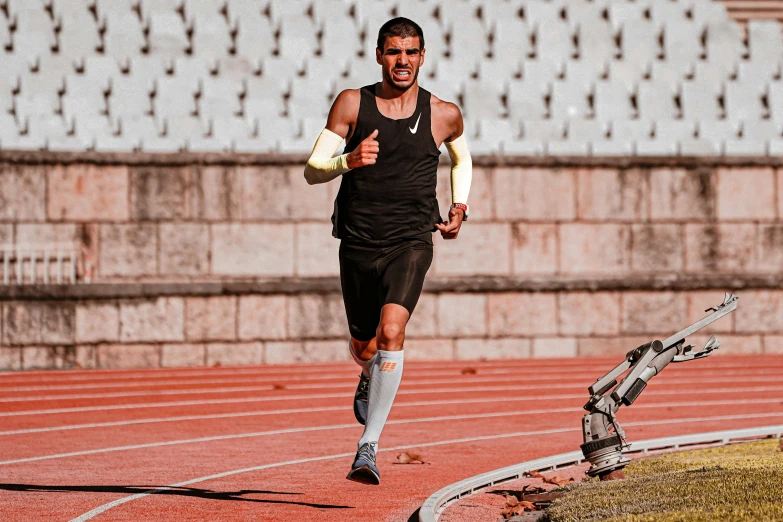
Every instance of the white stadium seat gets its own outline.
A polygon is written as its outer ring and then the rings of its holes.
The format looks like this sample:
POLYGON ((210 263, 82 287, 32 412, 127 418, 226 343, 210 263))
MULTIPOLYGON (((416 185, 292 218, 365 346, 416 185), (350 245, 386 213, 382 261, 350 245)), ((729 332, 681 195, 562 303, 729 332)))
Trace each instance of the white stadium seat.
POLYGON ((724 92, 724 103, 726 110, 726 117, 733 121, 749 121, 761 119, 765 116, 765 108, 762 102, 764 94, 766 93, 766 82, 761 81, 757 82, 731 82, 726 84, 724 92))
POLYGON ((567 122, 566 127, 566 138, 572 141, 581 141, 585 142, 602 141, 608 139, 609 127, 608 123, 602 120, 592 119, 585 120, 579 119, 572 119, 567 122))
POLYGON ((545 102, 546 91, 536 82, 518 81, 509 83, 508 100, 508 111, 511 118, 521 121, 531 119, 541 119, 546 117, 548 113, 548 109, 545 102))
POLYGON ((108 9, 102 21, 102 25, 105 31, 104 37, 105 45, 105 52, 110 56, 117 58, 135 58, 141 55, 141 51, 144 47, 146 43, 143 32, 142 25, 139 19, 134 13, 108 9))
POLYGON ((200 13, 189 19, 187 30, 192 32, 191 40, 192 44, 192 54, 201 58, 218 58, 226 56, 232 46, 232 39, 230 33, 230 28, 216 8, 206 13, 200 13))
POLYGON ((199 79, 175 76, 170 77, 161 77, 156 79, 153 91, 153 110, 156 117, 159 118, 184 117, 196 114, 197 110, 195 95, 198 90, 199 83, 199 79))
POLYGON ((780 22, 776 20, 749 20, 747 26, 748 42, 749 60, 756 63, 779 63, 783 57, 783 48, 782 33, 783 29, 780 22))
POLYGON ((493 59, 507 64, 512 66, 519 63, 524 58, 525 60, 532 51, 529 27, 518 17, 510 18, 495 18, 492 33, 492 47, 493 59))
POLYGON ((591 153, 595 156, 620 156, 627 157, 634 154, 635 145, 633 141, 629 139, 624 139, 622 140, 597 140, 591 142, 591 153))
POLYGON ((747 53, 739 25, 731 21, 727 20, 719 23, 711 23, 706 26, 706 58, 709 63, 719 65, 725 70, 729 71, 736 67, 736 65, 747 53))
POLYGON ((175 57, 182 54, 189 46, 189 41, 186 32, 186 27, 184 22, 179 15, 173 12, 154 12, 145 20, 145 26, 148 32, 149 47, 149 52, 154 55, 175 57))
POLYGON ((207 76, 199 79, 197 93, 197 104, 199 117, 203 120, 214 118, 231 118, 241 113, 241 104, 240 95, 243 91, 244 87, 241 80, 222 77, 207 76))
POLYGON ((1 0, 0 29, 0 148, 169 152, 183 150, 265 152, 308 152, 338 92, 379 81, 382 71, 375 58, 376 35, 380 25, 394 15, 416 18, 426 32, 427 56, 419 77, 421 85, 442 99, 458 103, 470 127, 474 150, 488 153, 594 155, 771 154, 783 147, 783 38, 779 20, 748 20, 746 35, 740 25, 730 19, 724 3, 714 0, 378 0, 371 2, 343 0, 1 0))
POLYGON ((667 84, 655 81, 639 83, 637 93, 637 101, 640 117, 651 119, 658 118, 674 118, 678 116, 678 109, 675 103, 675 91, 670 88, 667 84))
POLYGON ((630 93, 625 86, 619 83, 607 82, 599 82, 595 84, 593 94, 593 100, 595 116, 602 119, 607 120, 629 119, 633 116, 634 112, 631 102, 630 93))
POLYGON ((523 121, 522 125, 523 131, 522 135, 523 139, 544 142, 559 141, 564 139, 566 131, 565 124, 563 121, 547 119, 548 120, 533 120, 523 121))
POLYGON ((713 156, 721 154, 723 146, 721 141, 714 141, 698 139, 688 139, 680 141, 679 146, 678 154, 682 156, 713 156))
POLYGON ((626 139, 633 141, 648 141, 652 139, 652 133, 655 125, 652 120, 644 119, 637 119, 633 120, 625 119, 620 119, 611 122, 610 129, 612 140, 617 141, 622 141, 626 139))
POLYGON ((680 99, 684 118, 694 120, 698 119, 713 120, 723 117, 723 113, 720 106, 719 95, 722 85, 717 85, 712 82, 692 81, 694 82, 684 82, 681 86, 680 99))

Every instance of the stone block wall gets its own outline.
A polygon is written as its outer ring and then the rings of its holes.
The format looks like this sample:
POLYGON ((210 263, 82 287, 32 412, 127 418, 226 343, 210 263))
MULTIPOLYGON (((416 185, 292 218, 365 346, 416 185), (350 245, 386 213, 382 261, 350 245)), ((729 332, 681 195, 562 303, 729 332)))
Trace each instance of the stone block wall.
MULTIPOLYGON (((171 297, 85 301, 7 301, 2 304, 0 367, 7 369, 64 368, 73 367, 100 368, 283 364, 311 361, 351 361, 347 349, 346 325, 339 294, 270 295, 171 297)), ((456 360, 620 356, 639 345, 656 338, 664 338, 706 315, 703 310, 722 301, 721 291, 605 291, 594 292, 424 293, 408 329, 405 350, 411 360, 456 360)), ((783 353, 783 290, 748 290, 741 293, 739 310, 687 340, 699 347, 712 334, 716 334, 723 344, 720 354, 783 353)))
MULTIPOLYGON (((0 156, 0 246, 70 241, 81 247, 78 288, 0 288, 0 369, 260 364, 349 360, 345 319, 338 284, 337 241, 331 237, 330 217, 338 183, 308 187, 298 162, 180 157, 169 161, 86 157, 37 161, 0 156), (220 286, 205 288, 204 283, 230 283, 274 281, 274 288, 220 286)), ((504 161, 478 157, 471 194, 471 215, 456 242, 435 241, 435 255, 426 290, 408 327, 407 356, 419 359, 474 359, 619 355, 659 335, 667 336, 703 316, 702 310, 721 301, 724 288, 740 294, 739 310, 716 325, 726 353, 783 352, 783 169, 773 162, 715 163, 720 160, 656 161, 504 161)), ((447 165, 439 173, 438 197, 444 210, 451 198, 447 165)))

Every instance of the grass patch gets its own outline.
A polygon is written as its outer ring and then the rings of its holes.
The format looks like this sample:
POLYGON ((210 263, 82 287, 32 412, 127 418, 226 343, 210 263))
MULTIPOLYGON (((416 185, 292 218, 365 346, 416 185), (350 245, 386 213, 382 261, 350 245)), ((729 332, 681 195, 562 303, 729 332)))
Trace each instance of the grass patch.
POLYGON ((626 480, 603 482, 592 480, 564 487, 568 492, 549 507, 546 520, 553 522, 585 522, 599 520, 607 522, 691 522, 733 521, 742 522, 783 521, 783 454, 777 438, 716 448, 681 452, 633 460, 625 470, 626 480))

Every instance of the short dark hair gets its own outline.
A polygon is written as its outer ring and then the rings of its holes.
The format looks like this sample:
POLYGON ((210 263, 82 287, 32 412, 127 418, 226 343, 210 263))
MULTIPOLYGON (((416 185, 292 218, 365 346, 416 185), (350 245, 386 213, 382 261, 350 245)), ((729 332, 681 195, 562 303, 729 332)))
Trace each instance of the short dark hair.
POLYGON ((424 40, 423 31, 419 25, 407 18, 402 17, 398 17, 388 21, 382 25, 378 33, 377 48, 382 51, 386 38, 396 36, 404 38, 409 37, 418 36, 420 40, 420 48, 423 49, 425 45, 424 40))

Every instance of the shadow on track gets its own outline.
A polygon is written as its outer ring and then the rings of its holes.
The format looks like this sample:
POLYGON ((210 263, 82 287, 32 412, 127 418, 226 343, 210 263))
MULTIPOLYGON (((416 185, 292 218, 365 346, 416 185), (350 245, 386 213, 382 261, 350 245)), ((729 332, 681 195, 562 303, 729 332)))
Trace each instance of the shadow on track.
POLYGON ((353 509, 353 506, 349 506, 322 504, 281 500, 247 498, 243 495, 303 495, 298 493, 258 490, 216 491, 205 489, 179 487, 157 490, 157 488, 166 486, 124 486, 120 485, 108 486, 75 485, 59 486, 20 484, 0 484, 0 491, 37 492, 76 492, 117 493, 131 495, 142 493, 149 493, 157 495, 167 495, 202 498, 212 500, 222 500, 260 503, 296 505, 324 509, 353 509))

